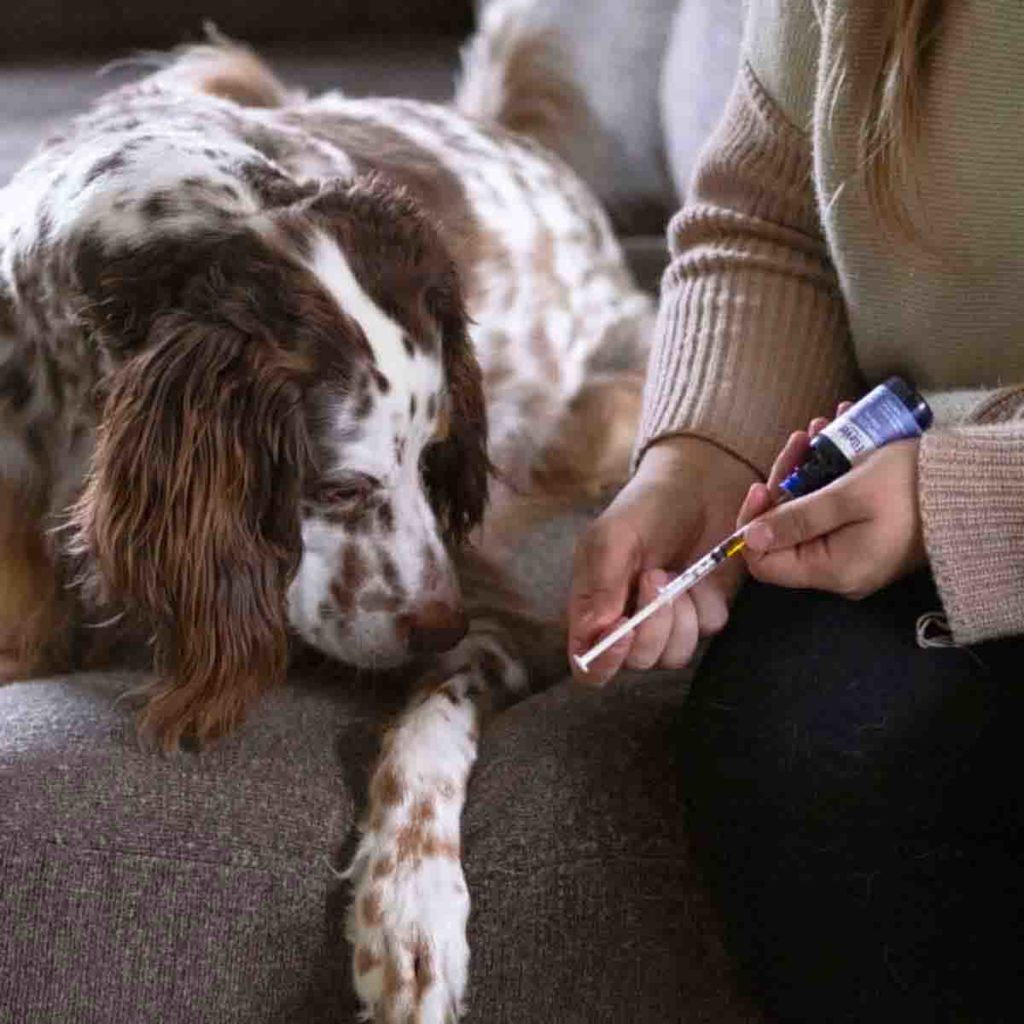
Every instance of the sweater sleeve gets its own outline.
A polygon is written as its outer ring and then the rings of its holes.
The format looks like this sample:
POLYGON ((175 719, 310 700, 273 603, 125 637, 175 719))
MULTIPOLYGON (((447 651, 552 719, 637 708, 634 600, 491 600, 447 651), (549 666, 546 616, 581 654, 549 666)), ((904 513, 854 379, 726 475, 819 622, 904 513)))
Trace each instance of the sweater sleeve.
POLYGON ((649 363, 642 419, 636 447, 637 458, 654 441, 672 433, 699 436, 731 451, 765 476, 790 431, 803 427, 814 416, 832 414, 839 399, 856 397, 861 387, 851 349, 843 302, 819 221, 809 137, 785 116, 763 87, 748 62, 743 61, 723 118, 701 155, 687 201, 670 225, 669 242, 672 260, 664 276, 655 339, 649 363))
POLYGON ((928 559, 955 642, 970 644, 1003 636, 1024 634, 1024 389, 1016 388, 997 393, 977 410, 969 423, 928 432, 922 440, 919 458, 919 497, 928 559))

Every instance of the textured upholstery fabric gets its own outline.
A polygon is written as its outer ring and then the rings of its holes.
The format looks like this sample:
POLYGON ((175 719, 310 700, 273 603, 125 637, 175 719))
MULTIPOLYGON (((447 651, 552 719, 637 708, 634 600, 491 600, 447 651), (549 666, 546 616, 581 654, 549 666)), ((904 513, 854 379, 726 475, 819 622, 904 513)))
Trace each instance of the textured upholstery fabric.
MULTIPOLYGON (((351 830, 380 723, 393 705, 394 692, 370 693, 357 681, 328 668, 314 679, 294 680, 264 701, 242 732, 205 750, 167 757, 138 748, 127 701, 118 699, 141 678, 132 674, 88 675, 0 687, 0 1023, 155 1024, 162 1022, 302 1024, 355 1019, 343 927, 348 888, 334 873, 350 854, 351 830)), ((487 1022, 756 1021, 756 1014, 739 993, 688 856, 677 760, 665 739, 684 692, 676 681, 647 679, 594 695, 564 685, 532 699, 499 719, 484 740, 464 822, 467 877, 476 901, 470 927, 475 956, 472 1021, 487 1022)))
POLYGON ((675 672, 625 679, 601 694, 561 685, 506 712, 485 736, 464 819, 468 881, 475 900, 470 926, 477 983, 471 1024, 623 1024, 637 1022, 695 1024, 753 1024, 762 1018, 740 989, 689 855, 678 752, 670 741, 670 729, 687 691, 675 672))
POLYGON ((0 692, 0 1022, 130 1023, 336 1020, 347 982, 343 943, 343 884, 331 871, 354 821, 352 789, 360 785, 374 743, 371 706, 327 682, 295 682, 264 700, 243 732, 204 751, 166 757, 138 746, 124 692, 142 681, 138 675, 113 673, 9 685, 0 692))

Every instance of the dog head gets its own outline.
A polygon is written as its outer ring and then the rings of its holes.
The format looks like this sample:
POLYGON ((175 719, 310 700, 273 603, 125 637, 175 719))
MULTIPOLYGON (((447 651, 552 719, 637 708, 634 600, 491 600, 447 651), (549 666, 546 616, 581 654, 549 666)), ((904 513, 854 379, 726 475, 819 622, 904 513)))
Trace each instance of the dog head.
POLYGON ((465 631, 465 616, 448 553, 482 518, 487 492, 486 426, 480 373, 470 346, 458 275, 437 231, 407 194, 380 178, 302 188, 277 180, 257 216, 181 235, 169 231, 121 248, 98 236, 78 241, 76 275, 90 302, 91 325, 111 363, 93 467, 75 517, 81 546, 92 556, 104 594, 141 612, 154 629, 165 688, 150 701, 143 723, 172 746, 186 729, 205 737, 235 725, 254 695, 284 674, 289 624, 316 646, 351 664, 385 667, 412 655, 453 645, 465 631))
POLYGON ((314 645, 346 661, 368 667, 391 667, 410 654, 448 649, 465 633, 466 619, 448 551, 482 518, 487 491, 486 426, 479 370, 472 353, 457 273, 436 232, 406 193, 381 178, 369 178, 354 187, 328 188, 290 217, 289 230, 305 223, 305 260, 317 282, 342 314, 349 340, 336 375, 330 366, 313 392, 310 431, 315 440, 317 469, 307 479, 303 508, 303 560, 289 590, 290 622, 314 645))

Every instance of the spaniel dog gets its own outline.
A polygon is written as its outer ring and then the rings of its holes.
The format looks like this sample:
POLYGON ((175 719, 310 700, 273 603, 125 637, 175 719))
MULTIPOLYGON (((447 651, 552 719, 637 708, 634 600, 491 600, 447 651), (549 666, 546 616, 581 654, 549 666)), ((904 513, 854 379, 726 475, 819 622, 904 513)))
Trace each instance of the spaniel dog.
POLYGON ((283 87, 250 51, 220 39, 182 51, 152 75, 111 93, 48 141, 0 195, 0 675, 16 679, 66 661, 78 607, 125 609, 153 638, 157 682, 140 724, 168 747, 231 730, 262 690, 282 679, 296 637, 348 665, 382 669, 410 662, 417 681, 407 708, 386 733, 351 874, 355 985, 368 1014, 379 1021, 442 1022, 459 1016, 466 981, 468 896, 460 864, 459 817, 481 725, 488 713, 529 691, 531 658, 551 639, 467 541, 484 517, 493 472, 496 522, 527 491, 551 493, 570 480, 624 466, 652 306, 631 281, 603 210, 566 164, 529 136, 558 137, 574 101, 552 41, 531 30, 519 0, 496 3, 470 48, 460 92, 450 107, 397 99, 306 98, 283 87))

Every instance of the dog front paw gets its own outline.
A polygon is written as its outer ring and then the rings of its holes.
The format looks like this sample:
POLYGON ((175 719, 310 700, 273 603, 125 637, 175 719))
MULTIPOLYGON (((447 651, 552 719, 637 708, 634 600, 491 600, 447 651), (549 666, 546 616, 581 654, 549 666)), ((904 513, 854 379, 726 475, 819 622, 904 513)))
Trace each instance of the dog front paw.
POLYGON ((354 884, 354 900, 349 917, 349 937, 354 949, 354 983, 366 1018, 380 1024, 453 1024, 461 1017, 468 973, 469 951, 466 937, 469 897, 459 858, 458 838, 443 839, 425 822, 410 821, 403 825, 392 821, 381 830, 371 830, 364 836, 350 874, 354 884))

